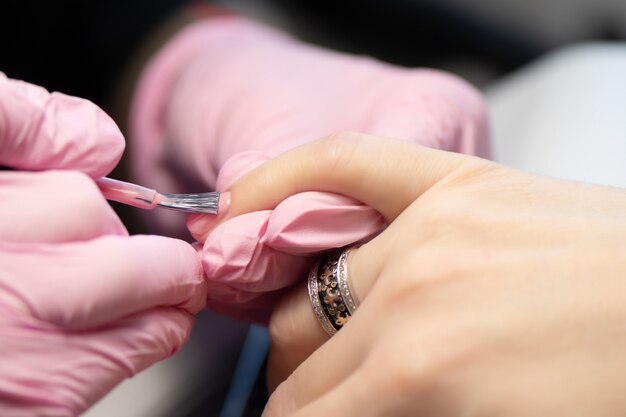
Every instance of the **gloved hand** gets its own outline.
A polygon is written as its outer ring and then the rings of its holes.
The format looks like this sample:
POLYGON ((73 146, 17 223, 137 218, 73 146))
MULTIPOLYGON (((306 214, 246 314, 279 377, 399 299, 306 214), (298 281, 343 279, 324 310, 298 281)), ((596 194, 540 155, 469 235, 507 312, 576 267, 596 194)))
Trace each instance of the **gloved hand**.
MULTIPOLYGON (((131 122, 134 170, 138 181, 163 190, 192 191, 215 188, 223 192, 239 178, 266 160, 300 144, 343 130, 352 130, 399 138, 437 148, 485 156, 487 152, 486 123, 481 99, 474 90, 453 76, 432 70, 410 70, 381 63, 369 58, 349 56, 306 45, 276 31, 234 15, 201 21, 188 27, 165 46, 146 68, 138 85, 131 112, 131 122)), ((190 216, 188 229, 202 243, 203 266, 211 288, 209 306, 218 311, 257 321, 266 321, 277 294, 303 277, 312 257, 325 249, 340 247, 371 237, 385 226, 377 212, 354 200, 328 193, 312 192, 291 196, 272 211, 255 212, 228 219, 208 234, 217 219, 205 216, 190 216)), ((172 233, 178 225, 173 214, 161 213, 161 217, 153 217, 172 233)))
POLYGON ((206 290, 197 255, 191 246, 182 241, 156 236, 130 236, 91 179, 107 174, 119 160, 124 147, 123 137, 115 124, 104 112, 88 101, 56 93, 50 94, 42 88, 8 78, 0 72, 0 165, 16 170, 0 172, 0 336, 0 413, 4 416, 75 416, 82 412, 124 379, 177 351, 187 339, 194 319, 192 314, 205 306, 206 290))

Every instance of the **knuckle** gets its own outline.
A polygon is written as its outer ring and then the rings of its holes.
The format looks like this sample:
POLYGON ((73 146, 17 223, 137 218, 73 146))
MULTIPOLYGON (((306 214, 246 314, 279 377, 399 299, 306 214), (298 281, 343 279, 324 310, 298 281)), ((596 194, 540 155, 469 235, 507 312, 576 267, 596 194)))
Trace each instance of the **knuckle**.
POLYGON ((480 224, 489 227, 490 218, 483 213, 489 208, 493 197, 493 188, 516 189, 515 179, 511 175, 511 171, 497 164, 489 163, 479 160, 470 159, 466 161, 436 187, 423 194, 412 206, 413 213, 415 217, 420 239, 444 238, 451 235, 459 236, 480 224))
POLYGON ((419 230, 419 234, 416 238, 423 240, 431 240, 435 238, 441 237, 452 231, 459 230, 459 226, 466 225, 467 217, 471 215, 471 211, 466 209, 468 207, 458 193, 451 196, 447 194, 425 195, 421 199, 416 201, 415 207, 416 221, 416 229, 419 230))
POLYGON ((400 310, 408 308, 416 304, 425 307, 431 298, 435 297, 441 291, 445 292, 449 283, 456 283, 460 285, 466 281, 463 277, 467 271, 468 265, 473 253, 457 253, 453 262, 450 258, 450 251, 448 245, 427 245, 413 250, 394 261, 395 266, 379 279, 387 281, 387 293, 389 298, 386 302, 397 301, 391 305, 400 310))
POLYGON ((419 387, 425 383, 422 379, 421 373, 413 361, 409 360, 410 356, 404 360, 399 356, 397 346, 388 346, 384 344, 373 350, 370 356, 366 361, 364 365, 364 369, 368 376, 369 386, 369 391, 396 402, 407 397, 413 397, 420 392, 419 387))
POLYGON ((437 341, 444 342, 435 336, 434 341, 428 345, 437 347, 432 349, 420 344, 397 340, 393 343, 382 344, 374 349, 364 364, 364 369, 368 372, 370 382, 369 389, 373 395, 378 395, 395 404, 414 401, 427 401, 432 403, 437 402, 437 398, 452 396, 452 385, 448 381, 462 371, 463 355, 445 345, 441 346, 437 341), (416 356, 415 352, 422 352, 420 356, 416 356))
POLYGON ((318 144, 320 147, 320 156, 319 160, 321 165, 320 172, 332 175, 339 170, 344 171, 352 165, 358 153, 362 139, 362 135, 355 132, 339 132, 321 139, 318 144))

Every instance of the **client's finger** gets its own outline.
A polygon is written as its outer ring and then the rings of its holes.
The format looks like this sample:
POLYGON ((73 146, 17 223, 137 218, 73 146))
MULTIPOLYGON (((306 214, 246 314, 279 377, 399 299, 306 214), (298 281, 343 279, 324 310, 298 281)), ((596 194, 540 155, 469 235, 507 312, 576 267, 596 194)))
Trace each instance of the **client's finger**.
MULTIPOLYGON (((238 219, 229 219, 229 223, 237 222, 238 233, 259 235, 258 239, 263 241, 268 246, 286 253, 305 255, 336 247, 341 247, 379 232, 386 225, 378 212, 356 200, 333 193, 313 192, 303 192, 288 197, 282 201, 271 211, 267 211, 255 221, 238 219), (264 230, 261 234, 259 230, 261 225, 264 230)), ((200 242, 214 242, 223 240, 216 229, 209 233, 215 224, 219 223, 222 218, 218 216, 198 215, 189 217, 187 224, 190 233, 200 242)), ((232 231, 233 227, 227 228, 232 231)))
MULTIPOLYGON (((271 317, 269 328, 272 342, 268 366, 268 385, 271 390, 285 379, 304 361, 316 350, 329 339, 329 335, 324 331, 314 312, 308 292, 308 286, 304 284, 294 289, 282 299, 280 303, 276 306, 271 317)), ((347 280, 354 301, 358 304, 365 299, 378 276, 378 269, 374 260, 378 242, 378 238, 358 249, 352 249, 348 257, 347 280), (358 275, 353 273, 358 270, 358 275)))
POLYGON ((330 338, 322 328, 315 315, 309 300, 307 286, 304 282, 286 295, 275 308, 270 320, 269 329, 271 340, 271 347, 268 360, 267 373, 268 389, 272 391, 318 348, 330 338))
POLYGON ((381 213, 389 223, 420 195, 449 174, 475 158, 431 149, 396 140, 355 133, 340 133, 296 148, 262 165, 243 178, 231 188, 231 204, 227 218, 248 212, 272 208, 288 196, 306 191, 325 191, 345 195, 361 201, 381 213))
POLYGON ((288 379, 281 384, 271 396, 265 409, 264 416, 287 416, 330 391, 344 380, 348 379, 360 366, 366 354, 365 344, 358 340, 359 334, 355 332, 351 333, 351 328, 346 327, 316 351, 291 374, 288 379))

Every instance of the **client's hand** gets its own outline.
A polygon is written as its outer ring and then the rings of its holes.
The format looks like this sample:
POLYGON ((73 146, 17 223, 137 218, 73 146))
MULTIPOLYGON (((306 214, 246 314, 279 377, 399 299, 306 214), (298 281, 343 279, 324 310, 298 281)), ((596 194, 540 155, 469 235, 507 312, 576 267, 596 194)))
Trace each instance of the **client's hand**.
MULTIPOLYGON (((215 187, 220 191, 226 190, 238 179, 253 168, 284 151, 322 136, 346 129, 388 135, 427 146, 469 153, 486 153, 485 123, 481 99, 475 91, 453 76, 435 71, 402 69, 366 58, 336 53, 302 44, 281 33, 236 16, 210 19, 191 25, 168 44, 146 69, 137 90, 132 117, 134 167, 139 182, 170 192, 197 191, 215 187)), ((271 210, 257 211, 230 220, 208 234, 215 221, 211 216, 192 216, 188 223, 190 231, 203 245, 203 265, 211 286, 209 306, 219 311, 262 321, 267 319, 276 293, 297 281, 309 265, 309 257, 329 248, 341 247, 379 233, 384 224, 378 213, 354 200, 329 193, 311 192, 291 196, 271 210)), ((150 217, 159 221, 161 226, 176 223, 164 212, 150 217)))
POLYGON ((118 161, 124 148, 123 137, 114 122, 91 102, 56 93, 22 82, 9 80, 0 72, 0 164, 16 171, 0 171, 0 338, 0 414, 8 416, 77 416, 124 379, 177 351, 188 337, 193 321, 192 314, 204 306, 206 292, 197 255, 191 246, 181 241, 155 236, 130 236, 91 179, 107 174, 118 161))
POLYGON ((282 381, 270 399, 265 416, 460 416, 465 415, 514 416, 619 416, 626 408, 623 388, 626 384, 626 302, 626 190, 555 180, 528 174, 477 158, 442 152, 396 141, 355 134, 343 134, 300 147, 265 164, 232 187, 231 215, 271 209, 293 194, 312 190, 342 193, 377 209, 390 225, 384 232, 357 250, 348 262, 348 285, 361 304, 347 324, 329 340, 316 320, 304 287, 295 290, 277 307, 271 320, 272 350, 269 377, 273 386, 282 381))

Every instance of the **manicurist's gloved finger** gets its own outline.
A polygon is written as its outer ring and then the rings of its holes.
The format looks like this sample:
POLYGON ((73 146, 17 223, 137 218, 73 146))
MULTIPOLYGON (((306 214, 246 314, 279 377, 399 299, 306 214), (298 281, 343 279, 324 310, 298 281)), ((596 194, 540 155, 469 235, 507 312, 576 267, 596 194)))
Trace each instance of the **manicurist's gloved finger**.
POLYGON ((79 170, 94 178, 108 174, 118 162, 124 149, 124 139, 118 127, 110 117, 94 104, 86 100, 58 93, 50 93, 43 88, 21 81, 9 79, 0 72, 0 165, 22 170, 65 169, 79 170))
POLYGON ((0 240, 18 242, 61 242, 86 241, 102 235, 127 235, 126 229, 104 198, 95 184, 86 174, 76 171, 55 170, 43 172, 22 172, 14 171, 0 172, 0 218, 11 221, 0 221, 0 240))
POLYGON ((108 323, 125 316, 155 307, 172 306, 194 313, 203 308, 206 302, 206 286, 197 254, 191 246, 183 241, 157 236, 146 236, 139 235, 131 237, 106 236, 85 242, 58 244, 21 244, 0 242, 0 263, 8 274, 23 278, 9 282, 16 306, 42 320, 72 329, 85 329, 108 323), (55 277, 64 277, 60 281, 55 277))
MULTIPOLYGON (((16 357, 10 355, 6 360, 0 355, 0 365, 5 369, 11 369, 13 378, 2 383, 2 393, 5 398, 13 398, 14 410, 0 399, 0 403, 7 415, 19 415, 18 410, 33 410, 34 398, 46 398, 46 412, 41 415, 78 415, 102 397, 121 381, 132 376, 151 365, 176 353, 188 339, 194 320, 193 316, 182 309, 163 307, 140 312, 106 326, 75 332, 62 333, 45 331, 38 332, 39 343, 33 344, 29 329, 17 327, 7 330, 12 339, 5 347, 12 353, 19 350, 19 366, 15 363, 16 357), (50 376, 70 375, 59 388, 58 379, 50 376), (37 384, 12 383, 16 379, 37 381, 37 384), (57 414, 50 414, 50 408, 58 408, 57 414), (89 351, 93 355, 76 354, 89 351), (70 409, 71 413, 61 413, 65 409, 70 409), (90 384, 90 389, 84 389, 90 384)), ((35 327, 46 326, 40 323, 31 323, 24 317, 23 324, 35 327)))

